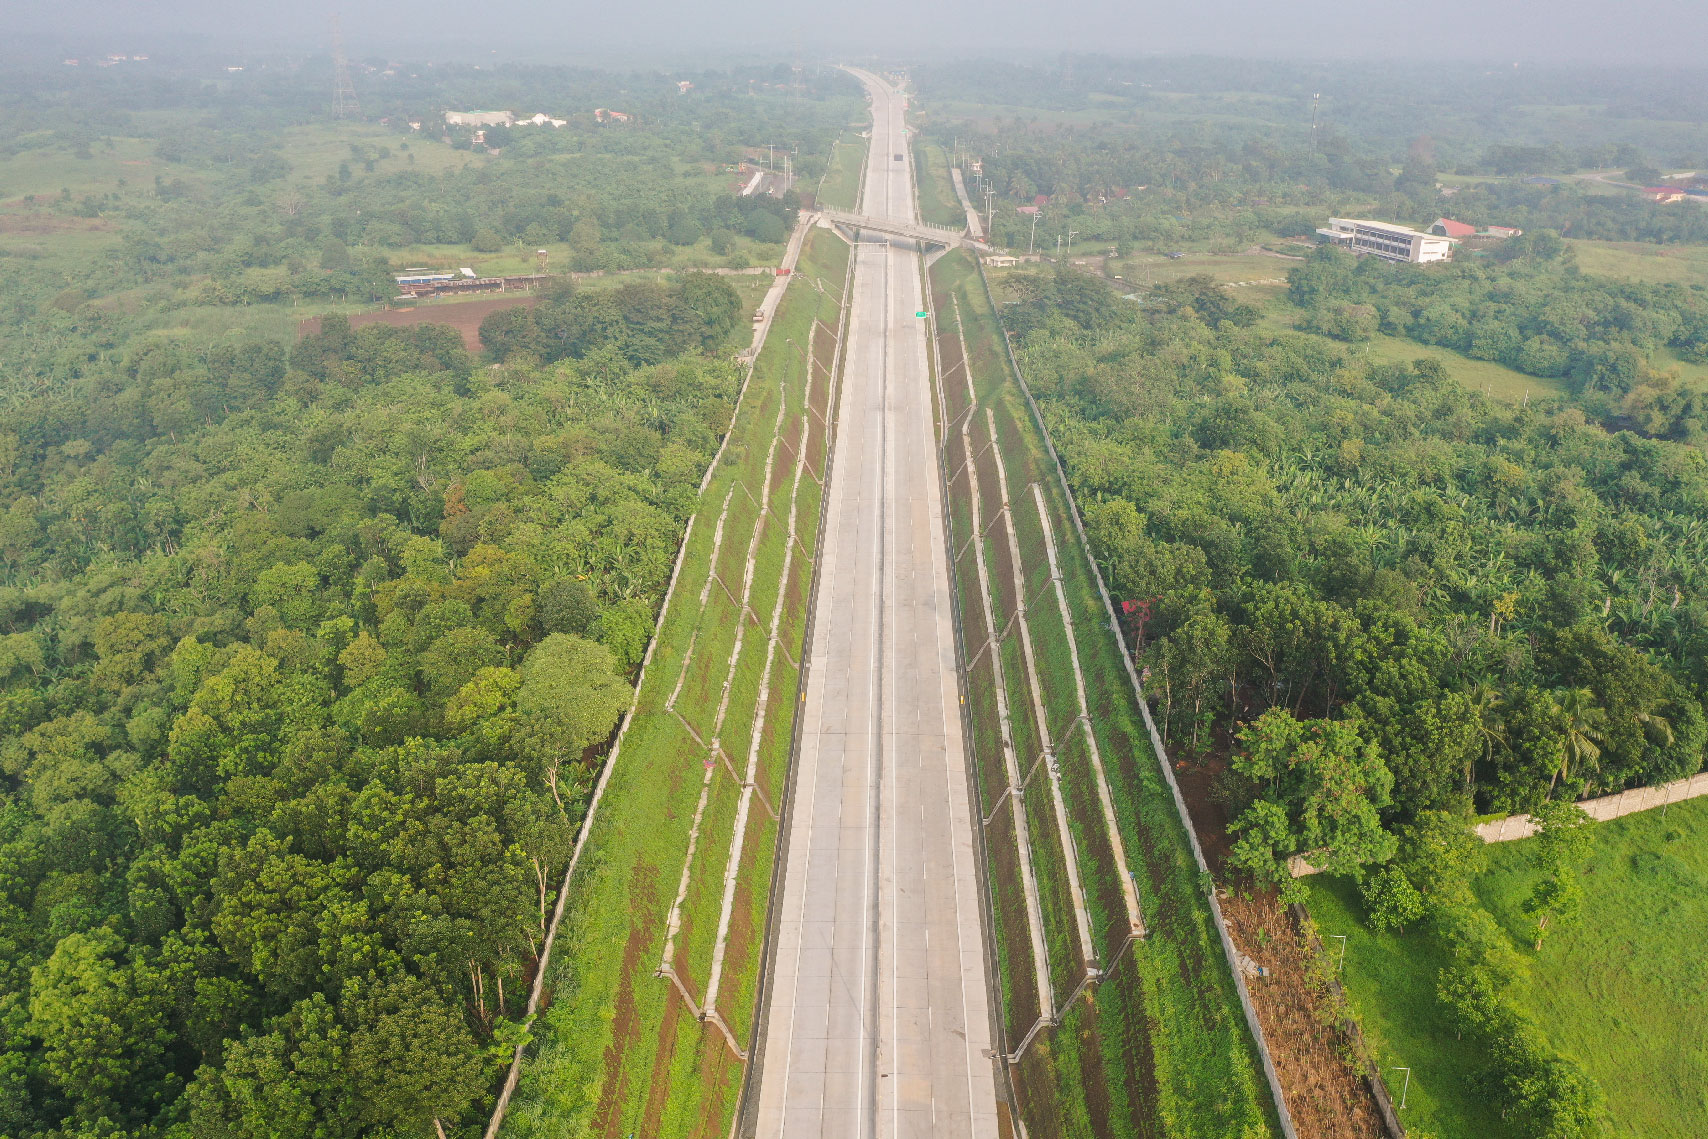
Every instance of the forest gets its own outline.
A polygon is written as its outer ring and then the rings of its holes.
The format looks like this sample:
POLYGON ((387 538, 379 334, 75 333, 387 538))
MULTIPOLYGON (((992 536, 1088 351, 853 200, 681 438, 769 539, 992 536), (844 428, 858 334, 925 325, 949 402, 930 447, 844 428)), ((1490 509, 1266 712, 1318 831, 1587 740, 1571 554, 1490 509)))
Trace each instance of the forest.
POLYGON ((523 1009, 578 822, 646 646, 697 489, 731 420, 743 373, 728 357, 746 328, 740 297, 725 278, 691 271, 584 292, 562 278, 539 301, 490 321, 479 356, 449 326, 350 326, 359 302, 392 297, 396 251, 413 244, 569 243, 578 268, 657 266, 691 246, 715 258, 783 240, 796 200, 739 199, 722 183, 749 139, 796 136, 807 168, 853 104, 844 90, 788 100, 749 97, 751 75, 696 73, 693 98, 662 78, 536 69, 520 84, 453 67, 400 90, 389 136, 366 124, 326 127, 318 77, 260 72, 250 88, 213 90, 186 69, 145 81, 18 72, 5 79, 0 171, 64 170, 68 181, 130 162, 150 169, 92 194, 15 195, 0 204, 0 306, 0 767, 0 1136, 472 1134, 525 1027, 523 1009), (626 91, 639 121, 627 132, 584 121, 480 155, 410 131, 403 117, 465 98, 608 100, 626 91), (294 340, 279 334, 318 310, 318 331, 294 340))
POLYGON ((1700 769, 1708 730, 1700 701, 1708 681, 1708 611, 1701 598, 1708 460, 1700 448, 1602 428, 1569 404, 1503 405, 1462 389, 1434 361, 1377 365, 1320 340, 1203 318, 1229 302, 1210 281, 1185 281, 1138 310, 1084 275, 1024 278, 1007 323, 1023 337, 1022 364, 1050 417, 1113 590, 1148 607, 1139 644, 1172 739, 1205 748, 1221 729, 1272 709, 1352 724, 1393 776, 1391 800, 1374 803, 1391 819, 1439 809, 1523 810, 1541 802, 1681 777, 1700 769))
POLYGON ((293 352, 202 362, 144 344, 102 393, 75 389, 6 436, 11 509, 5 518, 3 807, 0 825, 0 940, 5 944, 0 1131, 188 1126, 198 1134, 303 1135, 455 1126, 484 1103, 517 1017, 597 751, 621 714, 696 487, 732 411, 737 372, 696 352, 636 369, 611 351, 584 367, 477 369, 449 330, 350 329, 332 321, 293 352), (197 413, 204 397, 225 414, 197 413))
MULTIPOLYGON (((1186 279, 1133 306, 1088 276, 1061 271, 1012 278, 1006 322, 1058 445, 1165 736, 1178 755, 1227 758, 1211 789, 1230 817, 1228 868, 1295 900, 1303 894, 1287 860, 1305 854, 1317 868, 1359 880, 1372 929, 1422 925, 1448 956, 1436 986, 1444 1017, 1478 1053, 1480 1094, 1498 1097, 1516 1135, 1558 1137, 1596 1135, 1607 1099, 1595 1080, 1553 1046, 1515 996, 1530 967, 1467 885, 1485 856, 1464 823, 1477 812, 1531 812, 1541 823, 1536 880, 1523 908, 1537 947, 1580 911, 1585 846, 1577 798, 1680 778, 1701 771, 1708 742, 1708 613, 1701 569, 1708 561, 1708 455, 1695 446, 1600 427, 1567 401, 1508 406, 1464 390, 1433 360, 1376 365, 1327 341, 1264 329, 1209 278, 1186 279)), ((1326 256, 1295 271, 1294 289, 1308 288, 1342 266, 1326 256)))
POLYGON ((1349 343, 1367 340, 1378 331, 1452 349, 1473 359, 1490 360, 1535 377, 1566 379, 1584 408, 1603 419, 1621 418, 1646 434, 1699 444, 1708 434, 1708 408, 1701 390, 1682 388, 1676 375, 1666 372, 1662 352, 1693 363, 1708 360, 1708 292, 1699 285, 1648 285, 1616 281, 1576 272, 1571 249, 1553 231, 1539 230, 1502 243, 1491 257, 1429 268, 1394 264, 1325 247, 1289 274, 1289 299, 1306 312, 1302 327, 1349 343))

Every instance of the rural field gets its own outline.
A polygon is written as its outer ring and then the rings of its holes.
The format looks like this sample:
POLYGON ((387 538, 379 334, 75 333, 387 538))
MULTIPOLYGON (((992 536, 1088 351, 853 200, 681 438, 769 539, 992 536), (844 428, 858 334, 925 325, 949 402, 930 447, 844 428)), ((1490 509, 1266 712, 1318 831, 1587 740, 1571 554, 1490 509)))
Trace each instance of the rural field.
MULTIPOLYGON (((1708 1133, 1708 1017, 1708 980, 1700 966, 1704 929, 1708 929, 1708 802, 1700 799, 1592 825, 1581 915, 1535 953, 1522 904, 1537 876, 1533 839, 1489 846, 1490 868, 1472 883, 1477 897, 1505 931, 1529 968, 1515 996, 1556 1047, 1585 1067, 1606 1091, 1609 1133, 1622 1139, 1685 1139, 1708 1133)), ((1405 1124, 1441 1139, 1499 1139, 1508 1134, 1497 1100, 1478 1087, 1477 1076, 1487 1061, 1456 1036, 1435 993, 1437 972, 1449 961, 1445 949, 1423 928, 1379 934, 1371 931, 1354 885, 1325 876, 1309 880, 1309 910, 1324 936, 1346 936, 1344 981, 1383 1076, 1398 1096, 1401 1065, 1412 1068, 1405 1124)))

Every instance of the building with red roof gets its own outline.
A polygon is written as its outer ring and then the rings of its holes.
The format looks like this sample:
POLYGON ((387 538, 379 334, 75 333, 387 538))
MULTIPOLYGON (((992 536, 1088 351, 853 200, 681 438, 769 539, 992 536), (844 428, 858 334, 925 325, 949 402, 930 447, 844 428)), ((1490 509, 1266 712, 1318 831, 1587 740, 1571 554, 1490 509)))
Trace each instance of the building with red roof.
POLYGON ((1436 235, 1457 239, 1469 238, 1476 235, 1477 231, 1474 226, 1443 217, 1436 220, 1429 228, 1429 232, 1436 235))

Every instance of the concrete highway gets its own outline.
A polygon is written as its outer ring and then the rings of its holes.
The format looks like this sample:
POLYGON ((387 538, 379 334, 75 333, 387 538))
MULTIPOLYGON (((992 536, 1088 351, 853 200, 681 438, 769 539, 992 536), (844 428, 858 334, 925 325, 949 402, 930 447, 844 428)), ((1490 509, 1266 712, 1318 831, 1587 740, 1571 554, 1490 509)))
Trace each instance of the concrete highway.
MULTIPOLYGON (((800 744, 754 1119, 762 1138, 997 1137, 996 1081, 973 829, 961 723, 934 423, 918 251, 868 233, 857 246, 845 362, 800 744)), ((872 101, 874 122, 860 213, 917 222, 910 148, 903 129, 905 98, 873 74, 856 72, 872 101)))

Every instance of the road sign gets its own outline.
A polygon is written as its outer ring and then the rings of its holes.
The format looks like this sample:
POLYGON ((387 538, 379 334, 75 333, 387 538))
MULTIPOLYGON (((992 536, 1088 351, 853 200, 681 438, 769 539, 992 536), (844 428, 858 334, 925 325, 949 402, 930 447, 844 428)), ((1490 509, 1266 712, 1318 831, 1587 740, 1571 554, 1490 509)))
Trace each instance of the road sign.
POLYGON ((928 314, 925 310, 916 312, 916 317, 921 318, 926 318, 928 314))

